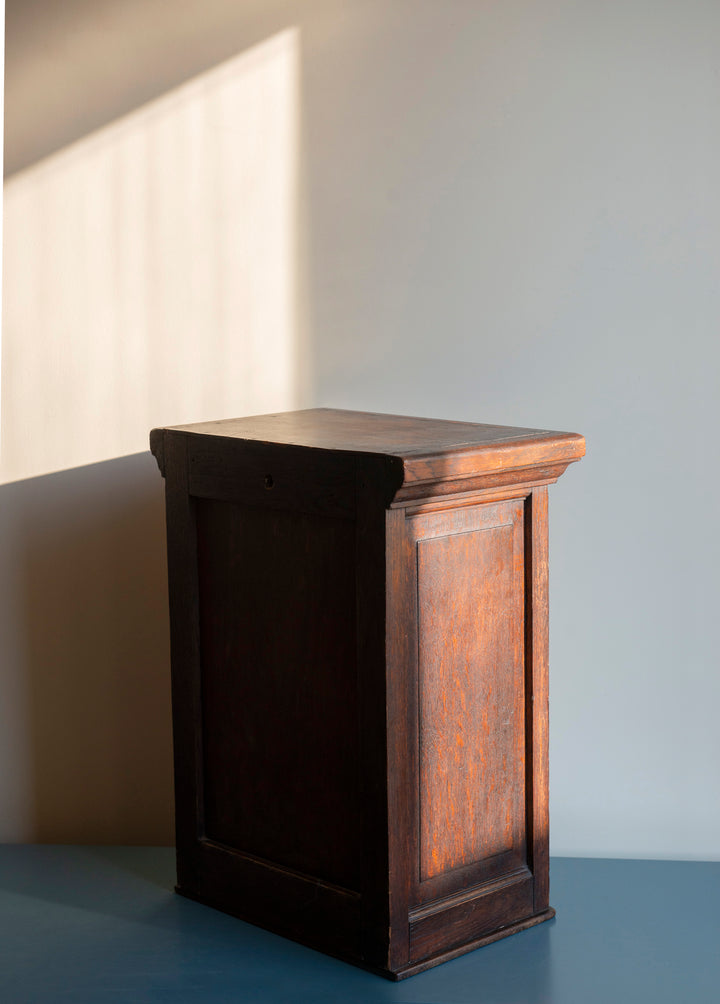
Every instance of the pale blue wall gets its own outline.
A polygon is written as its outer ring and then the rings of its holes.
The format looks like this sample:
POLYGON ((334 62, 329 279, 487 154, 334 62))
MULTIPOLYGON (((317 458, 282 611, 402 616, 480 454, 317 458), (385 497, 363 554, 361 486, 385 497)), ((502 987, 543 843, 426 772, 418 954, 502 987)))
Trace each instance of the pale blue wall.
POLYGON ((720 73, 720 6, 706 2, 394 3, 381 29, 363 32, 362 3, 337 44, 355 55, 333 63, 332 84, 313 68, 313 35, 308 34, 307 135, 310 329, 314 339, 315 400, 324 404, 580 431, 587 437, 588 455, 551 490, 551 835, 555 853, 720 857, 720 664, 716 634, 720 540, 717 526, 720 408, 720 73))

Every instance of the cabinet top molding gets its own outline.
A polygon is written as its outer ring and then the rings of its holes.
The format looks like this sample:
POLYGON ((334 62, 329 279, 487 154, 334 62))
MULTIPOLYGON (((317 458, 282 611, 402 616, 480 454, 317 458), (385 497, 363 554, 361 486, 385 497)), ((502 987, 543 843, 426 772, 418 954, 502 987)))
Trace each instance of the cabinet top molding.
POLYGON ((191 424, 153 430, 150 439, 151 449, 164 475, 165 433, 303 448, 350 454, 365 454, 386 458, 395 475, 394 501, 436 494, 448 494, 507 484, 537 484, 554 482, 570 463, 579 460, 585 453, 585 438, 577 433, 371 413, 325 408, 304 410, 191 424))

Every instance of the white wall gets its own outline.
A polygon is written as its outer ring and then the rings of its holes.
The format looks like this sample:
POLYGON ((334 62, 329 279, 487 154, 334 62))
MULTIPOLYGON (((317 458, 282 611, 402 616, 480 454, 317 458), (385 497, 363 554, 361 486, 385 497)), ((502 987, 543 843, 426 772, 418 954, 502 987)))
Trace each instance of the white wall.
MULTIPOLYGON (((15 0, 8 11, 8 160, 23 167, 218 63, 289 28, 299 30, 300 128, 296 322, 304 352, 299 402, 582 431, 589 454, 551 490, 551 839, 554 853, 720 858, 720 740, 715 721, 720 692, 713 617, 718 602, 717 450, 720 283, 720 135, 715 125, 720 97, 720 8, 710 0, 649 2, 423 0, 241 4, 184 2, 171 24, 160 0, 106 6, 77 0, 36 30, 15 0), (45 111, 32 97, 52 77, 54 108, 45 111)), ((2 663, 15 732, 1 735, 8 769, 0 799, 26 804, 24 815, 0 810, 5 840, 33 839, 42 810, 23 739, 27 654, 16 644, 2 663)), ((24 550, 33 550, 34 526, 26 520, 22 536, 0 540, 5 577, 3 617, 17 616, 24 550)), ((76 797, 74 830, 45 826, 41 839, 82 839, 98 832, 92 806, 76 797)), ((55 504, 52 478, 22 482, 38 521, 55 504)), ((146 547, 160 511, 155 471, 138 467, 157 508, 147 512, 146 547)), ((106 475, 122 493, 123 470, 115 463, 92 468, 99 489, 106 475)), ((83 656, 105 675, 107 647, 96 637, 83 656)), ((138 839, 118 822, 112 839, 138 839)), ((22 615, 33 624, 41 620, 31 601, 22 615)), ((144 629, 162 630, 152 607, 144 629)))

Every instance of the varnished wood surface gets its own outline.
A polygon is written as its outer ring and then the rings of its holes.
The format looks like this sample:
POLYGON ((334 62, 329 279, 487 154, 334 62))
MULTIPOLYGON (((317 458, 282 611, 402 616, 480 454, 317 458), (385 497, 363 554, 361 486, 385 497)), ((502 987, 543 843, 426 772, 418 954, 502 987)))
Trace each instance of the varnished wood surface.
POLYGON ((204 782, 204 831, 207 839, 351 890, 358 888, 360 861, 360 815, 358 781, 358 692, 355 651, 354 525, 349 521, 293 512, 266 511, 206 499, 197 502, 204 782))
POLYGON ((473 942, 516 921, 529 919, 533 913, 533 900, 532 877, 525 872, 518 876, 512 875, 498 881, 485 891, 440 911, 412 919, 410 927, 410 962, 415 963, 473 942))
POLYGON ((403 543, 393 567, 393 595, 405 598, 401 619, 409 626, 388 670, 404 682, 396 700, 403 711, 392 734, 396 745, 405 751, 415 782, 403 789, 401 818, 407 820, 403 872, 408 878, 403 893, 409 908, 410 928, 408 959, 433 958, 443 958, 460 944, 484 938, 493 925, 529 919, 534 913, 535 876, 528 865, 526 800, 532 788, 532 712, 525 712, 532 695, 526 690, 525 611, 531 601, 525 574, 526 493, 520 498, 454 506, 428 504, 409 510, 396 532, 403 543))
POLYGON ((188 488, 194 497, 241 503, 245 506, 270 510, 288 510, 335 517, 354 518, 356 506, 356 466, 353 458, 340 454, 332 465, 328 465, 325 453, 300 447, 277 446, 249 441, 219 439, 215 437, 187 436, 188 488))
POLYGON ((166 478, 171 606, 179 888, 184 894, 396 979, 477 946, 548 918, 547 681, 547 485, 584 452, 584 439, 574 434, 322 410, 153 431, 151 445, 166 478))
POLYGON ((339 409, 318 408, 305 410, 176 426, 172 430, 228 438, 354 452, 367 452, 399 456, 428 455, 506 443, 520 443, 526 440, 546 440, 569 436, 579 443, 583 438, 572 434, 527 428, 351 411, 339 409))
POLYGON ((528 698, 526 705, 526 726, 527 758, 533 769, 527 773, 528 787, 527 809, 528 837, 531 846, 530 863, 535 877, 534 908, 537 913, 548 908, 549 902, 549 700, 548 555, 548 488, 535 488, 526 502, 525 540, 526 556, 526 687, 528 698))
POLYGON ((465 527, 452 533, 452 517, 443 514, 434 518, 431 535, 417 541, 417 569, 419 601, 420 877, 422 881, 513 849, 522 838, 518 828, 524 800, 524 689, 522 504, 516 503, 483 507, 491 510, 474 530, 466 512, 465 527))
POLYGON ((387 779, 389 813, 386 839, 389 851, 389 878, 386 895, 390 905, 390 951, 386 967, 395 972, 406 965, 409 957, 409 933, 408 912, 417 875, 418 831, 418 809, 414 797, 418 790, 418 719, 417 670, 417 604, 415 543, 408 531, 408 521, 403 510, 395 509, 385 513, 386 587, 387 626, 384 673, 385 683, 387 761, 384 769, 387 779))
POLYGON ((186 448, 182 439, 174 438, 168 442, 165 454, 166 470, 166 507, 168 574, 170 593, 170 630, 171 640, 175 821, 178 881, 190 885, 194 882, 194 855, 202 828, 203 780, 201 719, 202 709, 199 667, 200 655, 198 587, 195 508, 189 493, 186 448))
MULTIPOLYGON (((430 493, 429 485, 445 484, 444 493, 463 491, 507 482, 513 472, 521 472, 513 480, 541 480, 549 482, 557 479, 568 464, 581 458, 585 451, 584 437, 574 433, 328 409, 310 409, 302 411, 202 423, 173 427, 172 432, 185 434, 194 438, 221 437, 227 441, 266 443, 348 453, 372 453, 395 458, 402 462, 395 492, 404 487, 398 498, 416 498, 430 493)), ((152 430, 151 447, 163 470, 164 430, 152 430)))

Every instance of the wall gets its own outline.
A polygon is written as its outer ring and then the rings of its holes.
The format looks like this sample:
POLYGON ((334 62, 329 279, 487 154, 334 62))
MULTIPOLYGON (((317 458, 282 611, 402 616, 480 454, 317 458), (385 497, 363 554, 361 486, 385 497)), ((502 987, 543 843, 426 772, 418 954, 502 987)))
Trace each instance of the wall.
MULTIPOLYGON (((711 0, 587 2, 356 2, 180 3, 171 24, 160 1, 53 5, 12 3, 8 8, 7 163, 22 168, 279 32, 297 29, 299 44, 299 125, 295 319, 303 373, 296 389, 297 402, 581 431, 588 438, 588 456, 551 490, 551 839, 554 853, 720 858, 720 741, 715 722, 720 686, 712 627, 717 600, 718 532, 712 518, 718 483, 711 433, 718 425, 720 210, 720 136, 714 126, 720 83, 716 70, 720 12, 711 0), (52 81, 52 105, 36 101, 52 81)), ((167 673, 160 582, 162 516, 157 473, 141 456, 0 488, 2 512, 25 514, 2 536, 4 583, 3 705, 13 728, 0 731, 6 769, 0 792, 4 839, 168 840, 167 706, 157 696, 167 673), (112 778, 112 756, 129 777, 140 760, 163 763, 141 794, 150 812, 143 832, 118 787, 100 812, 72 764, 62 775, 72 812, 50 818, 45 758, 32 754, 38 729, 49 737, 47 710, 56 648, 36 639, 49 596, 23 583, 45 581, 37 553, 80 554, 78 577, 86 580, 82 536, 54 518, 57 499, 93 508, 112 568, 119 559, 111 545, 114 505, 127 500, 122 553, 138 538, 144 542, 138 566, 87 570, 87 582, 112 582, 123 573, 153 594, 129 613, 136 653, 145 647, 158 737, 141 732, 123 754, 107 740, 98 774, 112 778)), ((92 707, 113 707, 108 697, 118 685, 117 623, 106 606, 97 631, 82 635, 72 590, 54 589, 53 631, 69 612, 59 663, 95 680, 92 707)), ((63 712, 77 725, 85 688, 75 678, 63 712)))

